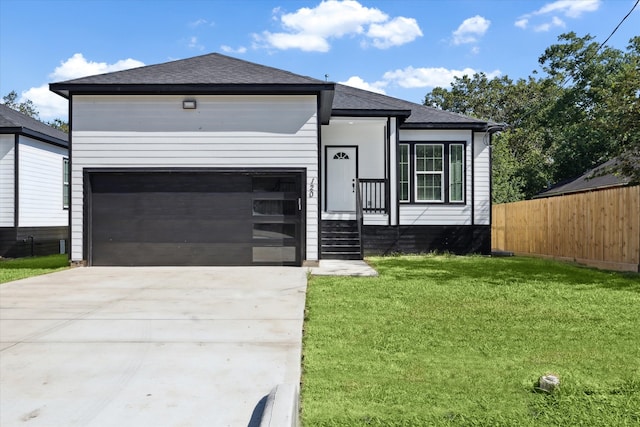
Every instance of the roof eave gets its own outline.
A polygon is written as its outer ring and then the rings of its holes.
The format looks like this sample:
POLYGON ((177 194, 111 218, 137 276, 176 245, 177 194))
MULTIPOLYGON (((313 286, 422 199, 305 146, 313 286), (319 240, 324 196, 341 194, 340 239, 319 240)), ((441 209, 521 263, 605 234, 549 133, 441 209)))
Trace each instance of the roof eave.
POLYGON ((411 110, 401 110, 379 109, 333 109, 331 114, 335 117, 393 117, 406 118, 411 115, 411 110))
POLYGON ((32 130, 28 128, 22 127, 5 127, 0 129, 0 134, 17 134, 22 135, 36 139, 46 143, 68 149, 68 141, 32 130))
POLYGON ((401 125, 401 129, 451 129, 468 130, 487 131, 487 123, 455 123, 451 122, 447 123, 425 122, 405 122, 401 125))
POLYGON ((308 84, 281 84, 275 83, 259 84, 214 84, 204 83, 182 84, 99 84, 68 83, 62 82, 49 84, 50 90, 66 98, 74 94, 177 94, 201 95, 208 94, 313 94, 334 89, 334 83, 308 84))

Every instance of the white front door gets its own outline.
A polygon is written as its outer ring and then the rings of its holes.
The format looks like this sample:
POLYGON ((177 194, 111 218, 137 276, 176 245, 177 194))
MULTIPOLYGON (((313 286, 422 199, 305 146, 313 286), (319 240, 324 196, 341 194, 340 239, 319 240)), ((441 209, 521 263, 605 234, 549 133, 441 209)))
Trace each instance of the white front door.
POLYGON ((327 211, 340 212, 354 212, 356 207, 355 198, 356 195, 355 190, 357 171, 356 172, 357 156, 357 151, 356 147, 327 147, 326 153, 327 195, 327 211))

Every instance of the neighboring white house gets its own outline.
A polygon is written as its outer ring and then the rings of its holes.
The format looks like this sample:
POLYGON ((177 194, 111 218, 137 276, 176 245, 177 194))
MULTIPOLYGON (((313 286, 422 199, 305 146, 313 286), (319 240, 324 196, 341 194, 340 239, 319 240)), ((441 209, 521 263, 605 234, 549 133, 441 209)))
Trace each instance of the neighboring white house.
POLYGON ((490 123, 358 89, 319 80, 217 54, 209 55, 51 84, 51 90, 69 99, 71 124, 71 261, 95 265, 299 265, 329 258, 359 258, 372 253, 446 251, 457 253, 490 253, 490 137, 495 127, 490 123))
POLYGON ((69 201, 69 166, 67 134, 44 124, 0 103, 0 257, 14 257, 60 253, 60 240, 68 241, 69 201))

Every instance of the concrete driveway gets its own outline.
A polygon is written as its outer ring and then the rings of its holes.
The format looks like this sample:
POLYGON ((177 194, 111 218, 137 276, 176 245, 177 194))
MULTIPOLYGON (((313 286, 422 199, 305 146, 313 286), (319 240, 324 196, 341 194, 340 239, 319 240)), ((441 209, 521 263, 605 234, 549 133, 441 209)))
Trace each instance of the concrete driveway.
POLYGON ((138 268, 93 267, 75 269, 0 285, 0 424, 4 426, 256 426, 267 394, 278 384, 299 384, 300 375, 301 339, 306 287, 306 270, 302 268, 270 267, 160 267, 138 268))

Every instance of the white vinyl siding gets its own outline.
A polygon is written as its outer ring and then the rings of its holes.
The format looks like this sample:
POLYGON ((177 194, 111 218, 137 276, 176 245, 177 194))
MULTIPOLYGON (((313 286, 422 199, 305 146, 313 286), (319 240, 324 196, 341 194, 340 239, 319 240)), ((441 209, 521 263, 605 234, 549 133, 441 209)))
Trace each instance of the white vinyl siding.
POLYGON ((63 158, 67 156, 67 149, 22 136, 20 136, 19 155, 19 210, 18 227, 54 226, 68 226, 68 213, 63 207, 63 158))
POLYGON ((282 96, 195 96, 198 107, 194 110, 182 110, 182 96, 73 96, 72 213, 72 260, 82 260, 83 200, 83 169, 88 168, 128 167, 205 168, 305 168, 307 173, 306 238, 306 260, 318 260, 318 238, 317 221, 318 206, 317 117, 317 101, 314 95, 282 96), (313 181, 315 192, 308 191, 313 181))
POLYGON ((491 169, 489 137, 485 132, 478 132, 474 134, 474 148, 473 152, 474 160, 474 221, 476 225, 491 225, 491 169))
POLYGON ((15 156, 15 142, 14 135, 0 135, 0 227, 15 227, 14 214, 14 208, 15 196, 14 192, 15 186, 14 178, 15 156))

